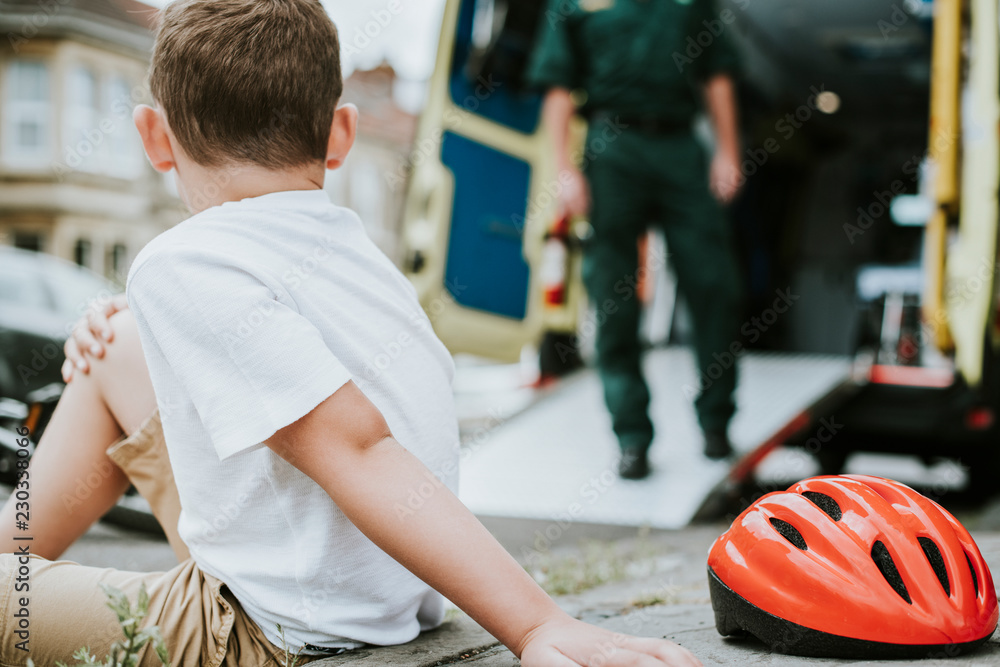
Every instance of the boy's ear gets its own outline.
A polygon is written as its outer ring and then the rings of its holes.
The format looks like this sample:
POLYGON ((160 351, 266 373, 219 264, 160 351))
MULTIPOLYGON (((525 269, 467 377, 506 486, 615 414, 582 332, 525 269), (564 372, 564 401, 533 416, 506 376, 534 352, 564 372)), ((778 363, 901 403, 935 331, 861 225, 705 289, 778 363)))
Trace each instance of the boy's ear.
POLYGON ((331 170, 339 168, 344 162, 355 140, 358 115, 358 110, 354 104, 346 104, 337 108, 334 114, 326 158, 326 169, 331 170))
POLYGON ((143 104, 135 106, 133 114, 133 120, 141 138, 142 143, 147 156, 154 169, 161 172, 167 172, 175 167, 175 157, 169 136, 165 119, 161 111, 143 104))

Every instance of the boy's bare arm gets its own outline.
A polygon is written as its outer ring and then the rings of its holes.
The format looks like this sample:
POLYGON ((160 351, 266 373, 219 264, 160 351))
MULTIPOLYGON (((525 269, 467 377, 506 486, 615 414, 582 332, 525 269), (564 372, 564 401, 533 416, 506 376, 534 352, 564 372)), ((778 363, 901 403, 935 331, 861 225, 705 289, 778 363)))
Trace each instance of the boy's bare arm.
POLYGON ((611 633, 572 619, 561 610, 446 487, 440 485, 420 509, 402 516, 397 509, 406 506, 411 492, 426 484, 428 469, 396 441, 378 410, 351 381, 303 418, 277 432, 265 444, 319 484, 353 523, 383 550, 431 586, 453 601, 521 658, 524 665, 551 665, 555 667, 596 663, 607 665, 695 665, 699 663, 685 650, 665 640, 639 639, 611 633))

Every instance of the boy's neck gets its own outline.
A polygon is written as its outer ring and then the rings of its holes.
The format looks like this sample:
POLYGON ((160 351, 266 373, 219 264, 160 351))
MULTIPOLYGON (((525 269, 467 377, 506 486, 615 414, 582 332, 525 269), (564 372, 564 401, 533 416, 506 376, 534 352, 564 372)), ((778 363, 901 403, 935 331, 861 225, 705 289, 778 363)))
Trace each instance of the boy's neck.
POLYGON ((205 167, 186 160, 184 165, 177 165, 178 192, 192 214, 229 202, 266 195, 274 192, 322 189, 325 176, 324 164, 320 163, 277 170, 270 170, 254 164, 233 163, 218 167, 205 167))

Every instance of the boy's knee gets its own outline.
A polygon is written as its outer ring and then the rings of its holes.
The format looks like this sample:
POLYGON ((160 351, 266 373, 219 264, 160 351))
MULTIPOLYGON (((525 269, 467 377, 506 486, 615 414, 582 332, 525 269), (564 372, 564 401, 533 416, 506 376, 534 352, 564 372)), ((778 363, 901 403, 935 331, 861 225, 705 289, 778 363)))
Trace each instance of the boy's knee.
POLYGON ((91 364, 91 372, 95 377, 99 381, 109 376, 117 377, 120 372, 135 372, 134 364, 143 360, 142 352, 136 323, 132 314, 128 309, 113 314, 108 321, 113 333, 111 341, 103 343, 105 349, 104 354, 101 358, 88 357, 91 364))
POLYGON ((137 353, 141 356, 141 349, 136 322, 130 310, 126 309, 113 314, 108 321, 113 333, 112 341, 105 344, 108 352, 107 357, 129 355, 137 353))

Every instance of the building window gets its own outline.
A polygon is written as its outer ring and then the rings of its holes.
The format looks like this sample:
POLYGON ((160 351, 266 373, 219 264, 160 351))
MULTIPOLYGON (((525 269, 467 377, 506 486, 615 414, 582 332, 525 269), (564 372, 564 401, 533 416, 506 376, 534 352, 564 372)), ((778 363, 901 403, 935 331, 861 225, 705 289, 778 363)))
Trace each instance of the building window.
POLYGON ((43 251, 43 240, 41 234, 32 232, 15 231, 13 235, 13 244, 16 248, 38 252, 43 251))
POLYGON ((121 243, 116 243, 108 249, 106 253, 105 266, 105 274, 116 278, 122 277, 126 274, 127 266, 127 248, 125 244, 121 243))
POLYGON ((82 238, 78 239, 74 247, 74 260, 76 264, 83 267, 90 268, 91 264, 92 243, 88 240, 82 238))
POLYGON ((131 95, 131 88, 127 80, 120 76, 112 76, 107 87, 108 94, 105 106, 108 118, 112 120, 113 128, 108 135, 108 150, 110 158, 108 165, 108 172, 121 178, 136 179, 141 175, 144 161, 138 133, 132 121, 132 112, 134 105, 131 95))
POLYGON ((101 169, 106 163, 108 144, 104 133, 99 126, 98 85, 97 77, 91 70, 84 67, 76 67, 71 70, 67 79, 67 97, 65 109, 65 141, 63 161, 70 169, 93 171, 101 169))
POLYGON ((3 99, 3 122, 2 140, 4 161, 17 166, 45 166, 51 157, 51 137, 49 72, 46 64, 39 61, 17 60, 9 64, 6 71, 6 82, 3 99))

